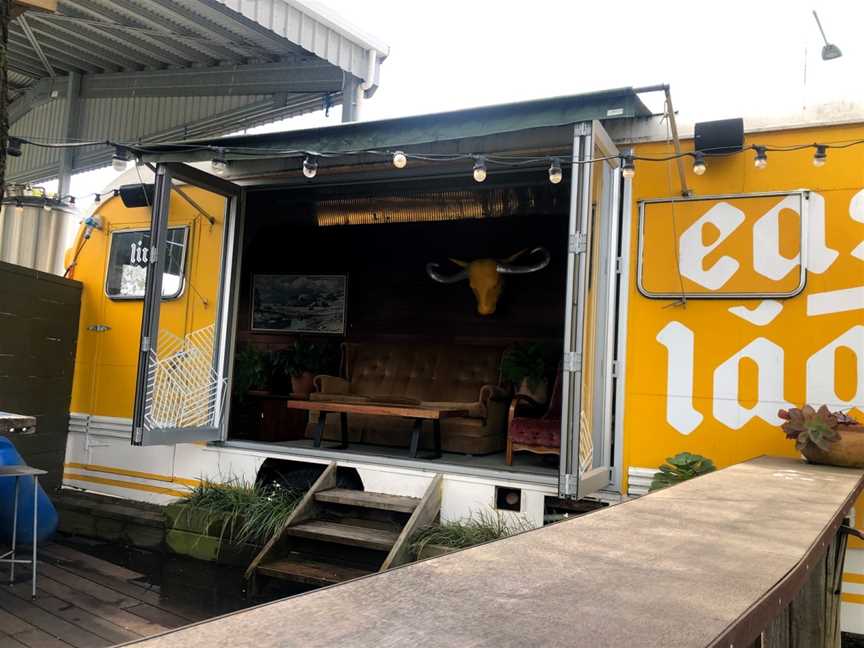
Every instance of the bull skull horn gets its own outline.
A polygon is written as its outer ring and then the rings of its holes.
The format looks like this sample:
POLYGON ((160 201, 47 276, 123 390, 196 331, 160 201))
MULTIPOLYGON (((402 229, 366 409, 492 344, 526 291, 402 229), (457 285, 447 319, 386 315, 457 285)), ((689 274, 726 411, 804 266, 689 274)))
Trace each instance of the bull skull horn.
POLYGON ((504 260, 498 261, 497 266, 498 272, 502 274, 526 274, 535 272, 544 268, 550 263, 551 257, 549 251, 542 247, 537 247, 530 250, 523 250, 504 260), (535 263, 524 265, 517 265, 511 262, 526 253, 530 256, 540 254, 539 258, 535 263))
MULTIPOLYGON (((438 272, 439 264, 434 262, 426 263, 426 271, 429 277, 440 283, 446 284, 450 284, 465 280, 468 276, 468 272, 464 268, 453 274, 449 275, 444 275, 438 272)), ((455 260, 450 259, 455 263, 462 265, 462 264, 455 260)))

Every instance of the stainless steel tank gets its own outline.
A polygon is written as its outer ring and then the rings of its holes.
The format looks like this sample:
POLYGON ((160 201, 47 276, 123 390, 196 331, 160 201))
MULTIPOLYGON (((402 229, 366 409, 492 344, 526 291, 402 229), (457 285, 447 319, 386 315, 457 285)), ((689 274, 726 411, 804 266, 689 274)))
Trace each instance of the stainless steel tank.
POLYGON ((62 276, 65 271, 63 262, 67 243, 73 228, 80 217, 73 205, 50 198, 42 190, 16 185, 8 186, 0 210, 0 261, 11 263, 62 276))

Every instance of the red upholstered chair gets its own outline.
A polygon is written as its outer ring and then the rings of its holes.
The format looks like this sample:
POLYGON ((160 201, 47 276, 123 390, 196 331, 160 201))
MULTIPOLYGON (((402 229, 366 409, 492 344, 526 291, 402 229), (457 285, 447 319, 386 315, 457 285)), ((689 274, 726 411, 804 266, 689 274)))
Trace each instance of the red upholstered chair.
POLYGON ((540 405, 527 396, 517 395, 511 402, 508 418, 508 431, 506 451, 506 463, 511 466, 513 451, 526 451, 538 454, 560 454, 562 401, 561 392, 562 371, 558 370, 547 410, 540 417, 524 416, 531 410, 538 414, 542 409, 540 405))

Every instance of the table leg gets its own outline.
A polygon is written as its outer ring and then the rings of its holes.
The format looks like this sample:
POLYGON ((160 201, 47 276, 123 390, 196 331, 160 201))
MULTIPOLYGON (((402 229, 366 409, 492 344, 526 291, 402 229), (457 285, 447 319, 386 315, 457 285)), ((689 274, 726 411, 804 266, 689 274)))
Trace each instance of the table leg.
POLYGON ((32 548, 32 561, 31 565, 32 571, 32 585, 31 596, 34 601, 36 597, 36 583, 37 561, 37 537, 38 515, 38 475, 34 475, 34 489, 33 512, 33 525, 32 548))
POLYGON ((422 419, 415 419, 411 438, 409 454, 410 458, 416 458, 418 453, 420 437, 423 421, 422 419))
POLYGON ((9 581, 10 585, 14 583, 14 575, 16 554, 17 534, 17 525, 18 509, 20 486, 20 477, 15 476, 15 495, 13 509, 12 545, 11 550, 10 577, 9 581))
POLYGON ((322 440, 323 432, 325 425, 326 416, 326 412, 320 410, 318 414, 318 420, 314 432, 314 439, 313 444, 315 448, 320 448, 322 440))
POLYGON ((429 458, 437 459, 442 456, 441 437, 441 428, 440 419, 433 419, 434 445, 434 455, 429 458))
POLYGON ((349 444, 348 429, 348 414, 343 411, 340 415, 341 441, 341 445, 339 447, 343 449, 348 448, 349 444))

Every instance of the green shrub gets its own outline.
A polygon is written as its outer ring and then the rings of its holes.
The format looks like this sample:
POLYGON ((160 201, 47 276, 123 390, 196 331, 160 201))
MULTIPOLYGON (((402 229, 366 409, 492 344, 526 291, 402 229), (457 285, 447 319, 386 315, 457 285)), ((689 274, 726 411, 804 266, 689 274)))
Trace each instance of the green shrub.
POLYGON ((238 479, 231 479, 222 483, 212 482, 204 480, 191 491, 190 495, 179 502, 180 508, 204 514, 206 520, 221 524, 220 538, 226 538, 233 543, 246 543, 259 544, 265 542, 282 527, 303 496, 304 492, 274 487, 263 488, 238 479))
POLYGON ((671 457, 667 458, 667 462, 659 467, 659 471, 653 477, 649 490, 654 491, 688 480, 694 477, 715 471, 716 467, 711 460, 700 455, 683 452, 671 457))
POLYGON ((526 518, 507 518, 499 511, 491 511, 472 514, 465 520, 447 522, 430 525, 420 530, 412 539, 412 548, 416 555, 427 545, 440 545, 453 548, 464 548, 514 535, 534 528, 526 518))

